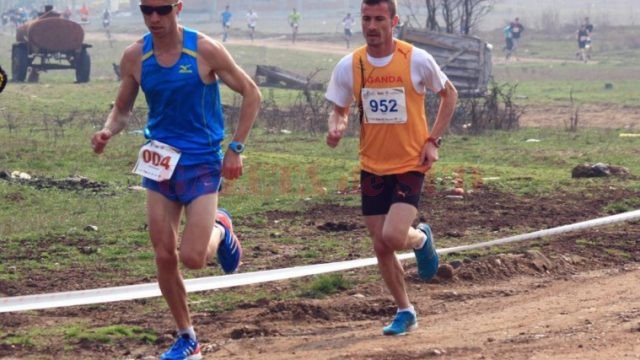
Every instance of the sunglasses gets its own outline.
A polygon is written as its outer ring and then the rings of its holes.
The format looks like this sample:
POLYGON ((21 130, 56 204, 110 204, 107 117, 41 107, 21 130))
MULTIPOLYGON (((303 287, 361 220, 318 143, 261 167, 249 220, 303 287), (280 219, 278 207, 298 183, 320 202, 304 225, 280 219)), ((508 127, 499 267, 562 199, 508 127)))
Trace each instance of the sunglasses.
POLYGON ((141 12, 145 15, 151 15, 155 12, 159 15, 166 15, 172 12, 173 8, 177 6, 180 2, 176 2, 176 3, 168 5, 159 6, 139 5, 141 12))

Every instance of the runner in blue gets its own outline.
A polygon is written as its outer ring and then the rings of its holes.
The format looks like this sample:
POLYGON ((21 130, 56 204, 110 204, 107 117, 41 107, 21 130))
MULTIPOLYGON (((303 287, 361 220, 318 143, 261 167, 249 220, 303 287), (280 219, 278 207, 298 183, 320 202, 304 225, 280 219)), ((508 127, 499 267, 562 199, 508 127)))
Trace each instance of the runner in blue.
POLYGON ((94 134, 91 140, 93 150, 98 154, 102 153, 109 140, 126 126, 138 92, 142 88, 149 106, 149 117, 144 133, 148 143, 141 148, 135 172, 144 174, 143 185, 147 190, 147 206, 149 233, 154 250, 159 285, 176 323, 178 337, 174 345, 162 355, 162 359, 202 359, 201 352, 188 309, 186 292, 179 266, 180 261, 187 268, 200 270, 215 253, 224 273, 233 273, 238 267, 242 252, 240 244, 233 230, 231 217, 227 211, 218 208, 218 193, 221 177, 233 180, 242 175, 243 166, 241 153, 260 106, 261 96, 256 84, 234 61, 225 48, 218 42, 202 34, 178 24, 178 15, 183 9, 182 2, 174 0, 141 0, 140 9, 149 32, 126 49, 121 61, 122 80, 114 106, 106 121, 104 128, 94 134), (219 79, 243 97, 238 124, 229 147, 224 154, 220 144, 224 137, 224 121, 219 92, 219 79), (186 214, 186 222, 180 242, 178 234, 182 210, 186 214))

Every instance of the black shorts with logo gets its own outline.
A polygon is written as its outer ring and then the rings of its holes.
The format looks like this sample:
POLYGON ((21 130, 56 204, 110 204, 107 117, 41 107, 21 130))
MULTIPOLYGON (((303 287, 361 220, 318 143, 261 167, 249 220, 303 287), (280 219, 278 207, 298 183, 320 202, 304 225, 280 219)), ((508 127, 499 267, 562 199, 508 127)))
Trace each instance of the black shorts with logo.
POLYGON ((422 172, 411 172, 400 174, 385 175, 379 176, 361 169, 360 181, 361 185, 362 210, 363 216, 380 215, 384 215, 388 213, 392 204, 397 203, 405 203, 410 204, 417 208, 419 203, 425 176, 422 172))

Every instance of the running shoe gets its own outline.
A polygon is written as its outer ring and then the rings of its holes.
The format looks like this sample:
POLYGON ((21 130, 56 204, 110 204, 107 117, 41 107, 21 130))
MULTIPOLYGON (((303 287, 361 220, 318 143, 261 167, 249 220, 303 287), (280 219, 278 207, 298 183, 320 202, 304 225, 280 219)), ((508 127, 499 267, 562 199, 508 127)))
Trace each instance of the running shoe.
POLYGON ((233 230, 232 219, 228 211, 222 208, 219 208, 216 214, 216 222, 222 225, 225 229, 225 235, 223 240, 221 241, 217 251, 217 258, 220 265, 226 274, 234 273, 238 268, 242 254, 242 249, 239 241, 233 230))
POLYGON ((394 336, 405 335, 409 332, 417 329, 417 318, 416 314, 411 311, 402 311, 397 313, 392 323, 388 325, 383 328, 383 334, 385 335, 394 336))
POLYGON ((414 249, 414 253, 415 253, 419 276, 424 280, 429 280, 437 273, 439 260, 435 247, 431 230, 428 224, 422 223, 418 225, 417 229, 426 235, 426 241, 423 247, 419 249, 414 249))
POLYGON ((178 338, 169 350, 162 354, 161 360, 198 360, 202 359, 200 347, 197 341, 190 338, 189 334, 184 334, 178 338))

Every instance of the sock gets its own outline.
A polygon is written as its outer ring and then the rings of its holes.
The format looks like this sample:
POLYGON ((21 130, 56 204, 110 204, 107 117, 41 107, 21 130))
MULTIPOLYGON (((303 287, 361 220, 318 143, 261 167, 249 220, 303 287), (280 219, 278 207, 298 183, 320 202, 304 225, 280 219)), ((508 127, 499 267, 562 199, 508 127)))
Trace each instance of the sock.
POLYGON ((405 308, 398 308, 397 312, 399 313, 400 312, 408 311, 414 314, 416 313, 414 308, 411 304, 409 307, 405 308))
POLYGON ((185 334, 187 334, 193 341, 197 340, 197 338, 193 326, 190 327, 185 329, 178 330, 177 334, 179 338, 180 337, 185 334))
POLYGON ((221 237, 222 241, 224 241, 226 234, 226 230, 224 226, 221 225, 223 224, 217 223, 216 222, 215 226, 220 229, 221 233, 221 237))
POLYGON ((414 247, 415 250, 419 250, 423 248, 426 243, 427 239, 426 233, 425 235, 421 230, 420 232, 423 236, 423 240, 421 242, 420 246, 416 247, 414 247))

